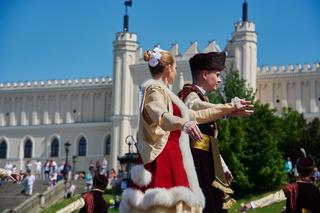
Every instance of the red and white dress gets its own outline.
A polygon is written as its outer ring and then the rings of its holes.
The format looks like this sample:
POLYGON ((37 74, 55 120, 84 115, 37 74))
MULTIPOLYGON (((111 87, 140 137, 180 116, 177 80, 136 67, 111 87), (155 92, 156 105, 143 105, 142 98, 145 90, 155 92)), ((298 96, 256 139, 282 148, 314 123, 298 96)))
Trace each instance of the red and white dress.
MULTIPOLYGON (((133 167, 131 171, 131 177, 133 184, 131 184, 129 188, 124 191, 120 206, 120 212, 127 213, 134 211, 140 211, 149 210, 154 207, 171 207, 176 206, 181 200, 189 207, 204 208, 205 198, 199 186, 189 143, 189 136, 184 132, 180 130, 176 131, 170 131, 169 135, 164 147, 158 155, 153 160, 143 164, 141 158, 139 160, 139 165, 133 167)), ((172 115, 179 117, 187 121, 189 120, 189 111, 182 101, 166 87, 160 85, 161 89, 166 93, 165 95, 171 100, 172 108, 172 115)), ((155 81, 151 80, 150 84, 159 84, 155 81)), ((141 87, 147 88, 148 84, 146 84, 141 87)))
MULTIPOLYGON (((151 188, 164 188, 169 189, 178 186, 189 187, 189 184, 185 169, 184 168, 182 154, 179 145, 179 139, 181 135, 181 129, 176 131, 171 131, 167 142, 165 147, 155 160, 144 165, 145 169, 149 171, 152 176, 151 181, 148 185, 144 187, 140 187, 133 183, 131 187, 144 191, 151 188)), ((181 117, 181 112, 177 105, 173 103, 173 115, 181 117)), ((137 164, 141 164, 143 162, 139 156, 137 164)))

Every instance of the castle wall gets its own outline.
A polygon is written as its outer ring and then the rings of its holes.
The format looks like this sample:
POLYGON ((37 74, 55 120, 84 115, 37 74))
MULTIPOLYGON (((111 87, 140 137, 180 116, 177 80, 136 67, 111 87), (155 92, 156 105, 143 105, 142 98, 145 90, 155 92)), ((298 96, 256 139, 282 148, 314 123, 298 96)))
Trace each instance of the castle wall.
MULTIPOLYGON (((41 81, 9 83, 0 83, 0 142, 6 141, 7 147, 7 159, 16 164, 19 169, 24 169, 24 165, 27 160, 41 159, 43 161, 50 158, 51 143, 53 138, 57 138, 59 142, 59 156, 52 158, 59 162, 65 157, 64 144, 67 141, 71 143, 69 158, 71 162, 71 156, 78 156, 78 143, 81 136, 85 137, 87 141, 87 155, 76 159, 76 170, 86 170, 90 159, 96 160, 101 158, 105 155, 106 137, 111 134, 110 116, 111 112, 111 106, 112 82, 110 78, 97 78, 92 79, 49 81, 41 81), (29 159, 24 159, 24 144, 27 139, 30 139, 32 143, 32 157, 29 159)), ((5 160, 0 159, 0 166, 4 166, 5 160)))
POLYGON ((279 112, 284 107, 290 107, 298 112, 303 113, 308 120, 319 116, 320 114, 319 108, 320 104, 319 82, 320 76, 320 68, 319 64, 306 64, 304 65, 296 65, 294 66, 290 65, 286 67, 282 66, 277 67, 275 66, 258 68, 257 83, 258 86, 257 97, 262 103, 268 103, 271 107, 276 108, 279 112))

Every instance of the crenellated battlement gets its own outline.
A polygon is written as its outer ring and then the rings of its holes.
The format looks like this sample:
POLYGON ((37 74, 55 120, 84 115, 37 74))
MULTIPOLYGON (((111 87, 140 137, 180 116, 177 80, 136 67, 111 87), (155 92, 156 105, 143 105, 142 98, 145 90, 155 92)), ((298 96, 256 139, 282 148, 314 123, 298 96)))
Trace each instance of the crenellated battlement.
POLYGON ((116 35, 116 40, 130 40, 137 41, 137 34, 130 32, 117 32, 116 35))
MULTIPOLYGON (((183 60, 187 60, 195 54, 202 52, 206 53, 207 52, 217 51, 221 51, 221 49, 219 45, 217 44, 215 40, 210 40, 207 45, 203 50, 204 51, 200 51, 198 47, 198 42, 196 41, 190 42, 190 44, 184 52, 185 53, 181 53, 179 46, 179 44, 177 43, 172 44, 170 48, 168 49, 167 49, 178 61, 183 60)), ((143 52, 142 48, 138 48, 137 53, 137 60, 138 62, 142 62, 143 60, 143 52)), ((154 46, 160 47, 160 45, 158 44, 154 46)))
POLYGON ((282 65, 278 66, 263 66, 262 68, 258 67, 257 70, 257 75, 261 75, 278 74, 300 73, 313 72, 320 72, 320 63, 316 63, 312 64, 306 64, 300 65, 302 64, 291 65, 291 64, 286 66, 282 65))
POLYGON ((255 24, 252 22, 247 22, 240 21, 236 22, 234 26, 234 30, 235 32, 244 31, 255 31, 255 24))
POLYGON ((88 78, 74 79, 52 80, 33 81, 17 82, 8 82, 0 83, 0 90, 17 89, 26 89, 47 88, 51 88, 72 87, 86 86, 101 85, 112 85, 112 78, 108 76, 104 77, 88 78))

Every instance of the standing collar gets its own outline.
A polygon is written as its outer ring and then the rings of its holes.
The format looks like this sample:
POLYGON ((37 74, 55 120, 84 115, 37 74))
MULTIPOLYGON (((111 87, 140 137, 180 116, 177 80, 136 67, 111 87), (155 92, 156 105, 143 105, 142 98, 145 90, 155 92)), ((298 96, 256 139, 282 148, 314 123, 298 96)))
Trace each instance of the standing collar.
POLYGON ((194 84, 200 91, 203 95, 206 95, 206 92, 201 86, 194 84))

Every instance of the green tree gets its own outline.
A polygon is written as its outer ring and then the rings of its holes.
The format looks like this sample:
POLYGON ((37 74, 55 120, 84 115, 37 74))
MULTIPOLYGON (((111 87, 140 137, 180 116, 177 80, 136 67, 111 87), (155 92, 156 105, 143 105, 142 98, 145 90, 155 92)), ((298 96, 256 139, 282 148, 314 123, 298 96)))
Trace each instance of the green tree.
POLYGON ((316 161, 316 165, 320 165, 320 122, 319 118, 315 118, 312 122, 308 123, 304 134, 305 140, 302 140, 307 143, 304 146, 309 153, 310 154, 314 157, 316 161))
MULTIPOLYGON (((240 118, 232 117, 218 122, 219 130, 219 134, 218 139, 222 155, 230 169, 234 175, 233 187, 238 194, 254 189, 268 189, 280 185, 283 181, 285 176, 283 173, 283 158, 277 147, 281 138, 281 132, 279 128, 280 119, 275 115, 275 111, 270 109, 268 105, 263 105, 258 102, 255 102, 254 114, 248 118, 240 118)), ((210 94, 209 98, 212 103, 230 102, 235 96, 249 100, 254 100, 254 89, 246 87, 246 81, 240 78, 237 70, 230 69, 223 78, 224 86, 219 92, 210 94)))
POLYGON ((281 139, 282 132, 279 126, 281 119, 275 115, 275 110, 271 110, 268 105, 264 105, 258 102, 255 105, 255 113, 247 119, 247 124, 245 130, 247 138, 246 158, 243 160, 244 164, 248 166, 250 181, 254 183, 254 188, 260 190, 269 189, 280 185, 284 183, 285 177, 283 169, 283 157, 277 147, 279 142, 281 139))
POLYGON ((226 71, 225 75, 222 76, 223 87, 220 87, 219 90, 208 95, 210 102, 215 103, 217 103, 230 102, 232 98, 237 97, 252 101, 254 100, 255 92, 252 88, 248 87, 247 88, 246 82, 244 79, 240 79, 240 76, 238 71, 234 69, 233 70, 233 66, 231 66, 230 70, 226 71))
POLYGON ((307 126, 306 120, 304 119, 303 114, 301 114, 296 111, 294 111, 290 108, 284 108, 282 112, 281 121, 282 121, 279 126, 279 127, 282 131, 281 139, 279 145, 278 143, 278 147, 284 157, 288 157, 289 156, 294 161, 299 157, 301 153, 300 150, 301 147, 306 148, 307 142, 306 144, 305 138, 307 126))

